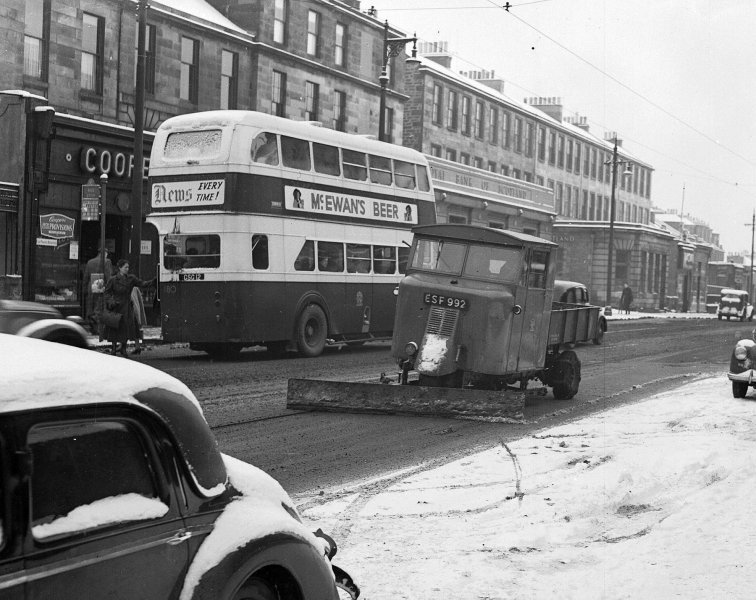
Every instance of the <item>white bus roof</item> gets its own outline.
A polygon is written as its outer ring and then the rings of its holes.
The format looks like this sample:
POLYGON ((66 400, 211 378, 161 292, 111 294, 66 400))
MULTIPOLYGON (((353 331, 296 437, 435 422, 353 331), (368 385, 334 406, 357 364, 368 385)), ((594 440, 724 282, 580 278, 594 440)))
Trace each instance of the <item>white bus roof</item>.
POLYGON ((173 130, 202 129, 213 126, 222 127, 241 125, 253 127, 285 135, 297 136, 313 141, 386 156, 421 164, 427 164, 425 156, 418 151, 394 144, 379 141, 366 136, 341 132, 324 127, 318 123, 293 120, 255 111, 231 110, 219 110, 193 113, 176 116, 168 119, 160 125, 157 133, 158 137, 161 132, 169 133, 173 130))

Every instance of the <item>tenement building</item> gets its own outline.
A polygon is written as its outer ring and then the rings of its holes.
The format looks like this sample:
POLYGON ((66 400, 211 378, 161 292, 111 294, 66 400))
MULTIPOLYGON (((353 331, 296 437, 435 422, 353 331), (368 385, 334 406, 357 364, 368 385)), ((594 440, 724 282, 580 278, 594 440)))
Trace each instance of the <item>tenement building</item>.
MULTIPOLYGON (((0 136, 5 142, 0 150, 0 236, 0 295, 48 302, 71 314, 81 311, 83 266, 96 253, 100 240, 98 220, 89 220, 83 206, 82 185, 98 185, 102 174, 107 174, 105 243, 113 259, 131 256, 132 227, 141 227, 138 273, 144 279, 153 277, 158 259, 157 232, 143 221, 149 202, 146 182, 152 133, 169 116, 199 111, 237 109, 257 110, 353 133, 378 135, 384 36, 399 37, 405 34, 385 27, 374 15, 361 11, 358 0, 238 0, 234 1, 174 0, 5 0, 0 15, 0 91, 0 136), (142 103, 144 182, 134 183, 135 112, 142 103), (143 94, 136 94, 139 6, 144 6, 143 94), (141 219, 135 217, 134 202, 141 203, 141 219)), ((388 60, 385 100, 385 135, 390 142, 402 140, 405 51, 388 60)))
POLYGON ((673 231, 654 223, 651 198, 653 166, 625 150, 614 132, 600 138, 591 132, 585 117, 566 118, 559 98, 529 98, 520 103, 505 94, 504 81, 488 71, 458 73, 451 69, 451 57, 444 43, 422 44, 420 61, 408 61, 404 86, 409 99, 405 108, 404 144, 431 155, 439 221, 475 223, 527 232, 559 242, 558 278, 581 281, 590 287, 596 301, 617 303, 624 282, 633 287, 636 308, 690 310, 693 298, 700 298, 696 282, 706 281, 706 264, 713 245, 704 242, 693 249, 690 242, 677 239, 673 231))

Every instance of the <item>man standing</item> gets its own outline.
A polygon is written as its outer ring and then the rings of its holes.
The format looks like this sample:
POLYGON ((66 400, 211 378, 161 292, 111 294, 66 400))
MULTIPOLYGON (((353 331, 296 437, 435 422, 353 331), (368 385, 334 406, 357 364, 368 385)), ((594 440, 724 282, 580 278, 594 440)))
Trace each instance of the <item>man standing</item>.
POLYGON ((626 315, 629 314, 631 305, 633 301, 633 295, 631 289, 626 282, 623 284, 623 288, 620 300, 620 311, 624 311, 626 315))
POLYGON ((89 324, 92 332, 98 332, 98 320, 99 314, 102 308, 102 301, 104 289, 107 282, 111 277, 113 269, 111 261, 107 256, 107 249, 104 264, 104 274, 102 270, 102 258, 101 251, 86 263, 83 278, 83 287, 85 295, 85 319, 89 324))

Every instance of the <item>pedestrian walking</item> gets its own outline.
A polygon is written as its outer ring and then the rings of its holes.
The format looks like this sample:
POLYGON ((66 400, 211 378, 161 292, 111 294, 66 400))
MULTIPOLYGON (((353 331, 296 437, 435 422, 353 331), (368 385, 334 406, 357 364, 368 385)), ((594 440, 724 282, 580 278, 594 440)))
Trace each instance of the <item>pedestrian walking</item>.
POLYGON ((132 292, 134 288, 143 287, 153 284, 155 280, 144 281, 129 273, 130 266, 128 260, 122 259, 117 262, 117 272, 108 282, 105 287, 105 308, 121 316, 116 327, 106 324, 105 331, 105 337, 112 345, 111 353, 114 355, 118 353, 125 357, 127 344, 129 339, 138 340, 139 333, 132 298, 132 292))
POLYGON ((624 283, 619 306, 621 312, 623 311, 627 314, 629 314, 631 305, 633 301, 633 294, 631 289, 627 283, 624 283))
POLYGON ((107 251, 105 251, 104 274, 103 270, 102 251, 98 251, 97 255, 88 261, 86 264, 83 277, 83 287, 85 298, 85 321, 89 324, 90 329, 93 333, 99 330, 99 316, 102 309, 102 300, 105 287, 112 276, 113 272, 112 262, 107 257, 107 251))

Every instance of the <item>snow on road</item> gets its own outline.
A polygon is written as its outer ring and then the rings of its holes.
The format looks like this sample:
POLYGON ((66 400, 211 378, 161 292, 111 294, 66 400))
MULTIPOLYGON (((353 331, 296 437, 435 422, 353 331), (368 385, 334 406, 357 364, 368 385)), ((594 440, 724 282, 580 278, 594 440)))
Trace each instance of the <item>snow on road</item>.
POLYGON ((341 549, 334 560, 356 579, 366 600, 427 599, 483 600, 565 598, 595 599, 646 598, 754 598, 756 586, 756 395, 741 401, 733 398, 726 376, 697 380, 679 389, 546 430, 439 467, 420 468, 380 480, 358 483, 318 499, 302 499, 301 510, 310 525, 333 533, 341 549))

